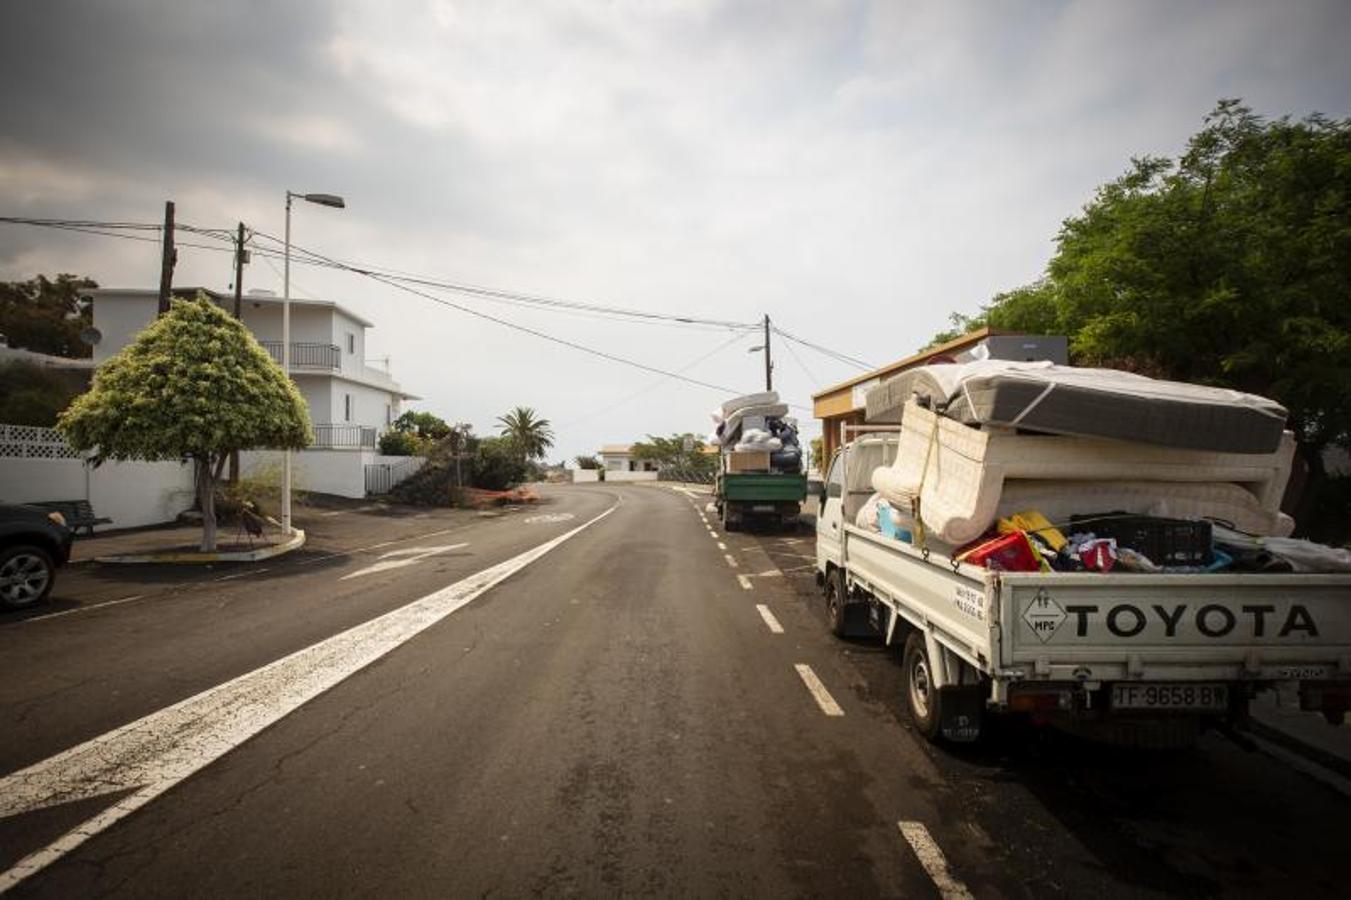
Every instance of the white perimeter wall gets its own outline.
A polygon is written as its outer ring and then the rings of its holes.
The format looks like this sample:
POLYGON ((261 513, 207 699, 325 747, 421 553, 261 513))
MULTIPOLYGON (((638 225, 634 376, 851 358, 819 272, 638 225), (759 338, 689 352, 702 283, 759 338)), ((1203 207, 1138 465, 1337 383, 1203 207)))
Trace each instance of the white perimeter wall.
POLYGON ((605 474, 605 480, 608 482, 621 482, 654 481, 658 480, 658 472, 654 471, 615 471, 607 470, 605 474))
MULTIPOLYGON (((372 451, 333 449, 300 451, 293 454, 292 471, 293 489, 309 491, 359 499, 365 497, 365 465, 376 461, 377 455, 372 451)), ((263 477, 280 482, 283 456, 280 451, 249 451, 241 454, 241 468, 246 477, 263 477)))
POLYGON ((589 470, 581 469, 576 469, 572 471, 572 480, 574 483, 595 482, 599 481, 599 470, 593 469, 589 470))
POLYGON ((10 502, 29 502, 85 499, 90 502, 96 515, 113 519, 112 525, 99 526, 97 530, 137 527, 171 521, 194 503, 194 480, 191 467, 174 462, 108 462, 96 469, 90 469, 79 459, 38 459, 0 458, 0 499, 10 502))

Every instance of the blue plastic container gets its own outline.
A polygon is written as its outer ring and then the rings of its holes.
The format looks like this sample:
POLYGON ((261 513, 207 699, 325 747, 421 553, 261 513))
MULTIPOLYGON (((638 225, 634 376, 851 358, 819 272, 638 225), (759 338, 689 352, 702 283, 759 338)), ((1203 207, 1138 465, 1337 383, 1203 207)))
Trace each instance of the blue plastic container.
MULTIPOLYGON (((893 510, 886 501, 879 501, 878 506, 878 524, 880 532, 886 537, 908 543, 913 543, 913 536, 910 530, 899 525, 893 515, 893 510)), ((907 515, 902 519, 909 519, 907 515)))

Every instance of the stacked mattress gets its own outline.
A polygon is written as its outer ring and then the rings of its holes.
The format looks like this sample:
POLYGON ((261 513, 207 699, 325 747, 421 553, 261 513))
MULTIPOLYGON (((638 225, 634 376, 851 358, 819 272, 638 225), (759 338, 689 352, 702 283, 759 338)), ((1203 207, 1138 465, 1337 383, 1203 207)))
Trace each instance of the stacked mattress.
POLYGON ((733 398, 711 413, 716 427, 708 441, 728 451, 750 452, 761 451, 768 453, 771 471, 795 472, 801 469, 801 454, 795 421, 787 416, 788 406, 780 402, 777 392, 769 391, 733 398))
POLYGON ((1214 518, 1256 535, 1288 536, 1295 523, 1279 509, 1295 450, 1293 436, 1284 430, 1284 410, 1264 398, 1170 383, 1098 370, 999 362, 994 366, 1015 371, 1001 374, 982 363, 924 368, 975 371, 968 374, 914 370, 868 393, 869 421, 901 421, 900 445, 894 464, 873 470, 872 485, 894 508, 917 511, 927 534, 949 544, 964 544, 985 534, 1000 516, 1035 508, 1053 522, 1068 522, 1070 515, 1108 511, 1186 518, 1214 518), (909 392, 897 415, 893 407, 901 389, 909 392), (1147 402, 1162 403, 1164 412, 1150 412, 1147 402), (1117 419, 1133 423, 1130 435, 1117 419), (1024 427, 1043 433, 1017 433, 1024 427), (1093 389, 1101 376, 1103 389, 1093 389))
POLYGON ((1282 442, 1288 411, 1270 399, 1231 390, 1159 380, 1121 371, 1061 366, 1050 363, 985 360, 972 363, 923 366, 905 372, 867 392, 866 413, 869 423, 898 423, 910 398, 952 420, 974 426, 993 426, 1060 435, 1101 438, 1199 450, 1261 454, 1277 452, 1282 442))

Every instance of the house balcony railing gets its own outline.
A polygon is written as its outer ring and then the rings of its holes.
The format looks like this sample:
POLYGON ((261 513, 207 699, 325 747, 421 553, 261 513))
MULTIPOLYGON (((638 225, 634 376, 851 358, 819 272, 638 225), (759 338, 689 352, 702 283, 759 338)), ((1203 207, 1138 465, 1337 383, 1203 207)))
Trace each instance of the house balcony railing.
POLYGON ((311 449, 375 449, 377 442, 377 429, 357 425, 339 424, 314 424, 311 449))
MULTIPOLYGON (((336 345, 324 343, 302 342, 292 342, 290 364, 293 369, 322 369, 336 371, 341 369, 341 349, 336 345)), ((279 341, 260 341, 261 345, 278 364, 282 364, 283 344, 279 341)))

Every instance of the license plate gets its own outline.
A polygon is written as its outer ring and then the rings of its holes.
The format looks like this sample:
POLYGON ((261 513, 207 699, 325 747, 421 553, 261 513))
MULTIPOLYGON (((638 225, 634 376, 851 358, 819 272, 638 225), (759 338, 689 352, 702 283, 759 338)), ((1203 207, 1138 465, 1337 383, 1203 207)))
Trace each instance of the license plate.
POLYGON ((776 507, 773 505, 766 505, 762 504, 752 506, 752 512, 766 512, 771 513, 776 511, 776 507))
POLYGON ((1228 686, 1221 684, 1177 683, 1114 684, 1112 690, 1112 705, 1114 709, 1143 710, 1184 710, 1223 711, 1228 708, 1228 686))

